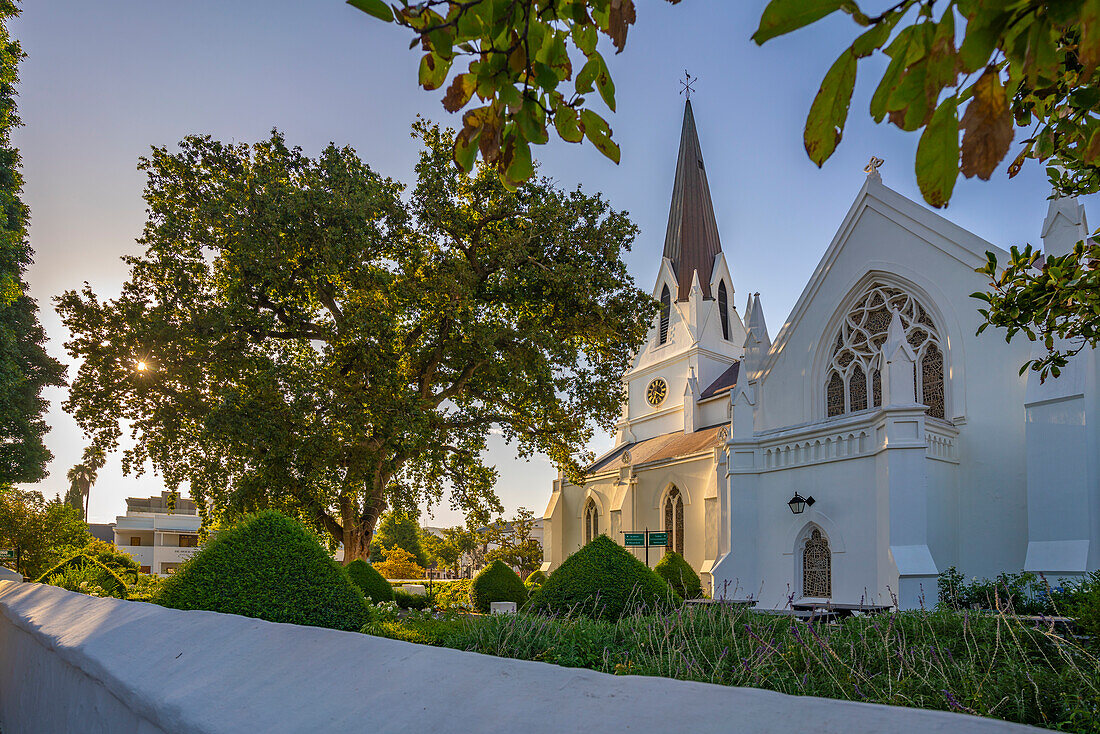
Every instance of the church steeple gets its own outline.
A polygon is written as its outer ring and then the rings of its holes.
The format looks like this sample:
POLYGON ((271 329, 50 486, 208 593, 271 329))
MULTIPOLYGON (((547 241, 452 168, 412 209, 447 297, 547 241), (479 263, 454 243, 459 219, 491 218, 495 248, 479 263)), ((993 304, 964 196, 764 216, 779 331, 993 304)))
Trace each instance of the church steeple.
POLYGON ((678 288, 677 301, 687 300, 691 291, 693 276, 697 271, 704 298, 713 298, 710 287, 714 258, 721 250, 718 230, 691 105, 688 99, 685 107, 678 158, 663 257, 670 259, 677 278, 678 288))

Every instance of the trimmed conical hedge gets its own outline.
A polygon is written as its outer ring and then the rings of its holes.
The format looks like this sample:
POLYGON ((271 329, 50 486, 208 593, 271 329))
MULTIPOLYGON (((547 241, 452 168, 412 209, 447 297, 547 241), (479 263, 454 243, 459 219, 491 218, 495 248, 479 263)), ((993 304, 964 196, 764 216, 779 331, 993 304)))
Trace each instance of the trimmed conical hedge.
POLYGON ((614 620, 640 607, 650 608, 675 600, 674 592, 665 581, 624 548, 618 545, 605 535, 601 535, 568 557, 533 596, 529 605, 529 611, 566 615, 583 615, 601 619, 614 620))
POLYGON ((517 603, 517 608, 525 603, 527 599, 527 590, 519 576, 509 567, 501 561, 497 560, 480 571, 472 581, 470 593, 470 601, 475 610, 484 613, 489 613, 491 602, 511 601, 517 603))
POLYGON ((535 570, 528 575, 525 580, 525 583, 541 585, 545 582, 548 577, 542 570, 535 570))
POLYGON ((656 564, 654 571, 666 581, 676 592, 680 596, 685 599, 692 599, 702 597, 702 587, 700 579, 694 570, 678 552, 670 551, 656 564))
POLYGON ((351 580, 363 593, 368 600, 375 604, 386 601, 394 601, 393 587, 373 566, 360 559, 356 559, 345 567, 346 572, 351 580))
POLYGON ((207 610, 258 618, 271 621, 357 631, 367 622, 365 599, 360 591, 311 534, 297 522, 273 510, 267 510, 252 516, 235 526, 218 534, 208 545, 167 579, 153 601, 163 606, 187 610, 207 610))

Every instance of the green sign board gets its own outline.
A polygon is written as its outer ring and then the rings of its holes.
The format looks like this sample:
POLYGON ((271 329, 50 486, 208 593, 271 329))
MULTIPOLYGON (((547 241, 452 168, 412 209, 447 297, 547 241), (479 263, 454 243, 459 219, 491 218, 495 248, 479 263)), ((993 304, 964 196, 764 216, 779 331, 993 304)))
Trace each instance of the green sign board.
POLYGON ((624 533, 625 546, 645 546, 645 533, 624 533))
POLYGON ((0 560, 10 560, 15 558, 15 551, 12 549, 0 549, 0 560))
POLYGON ((668 546, 668 532, 651 532, 649 535, 649 546, 668 546))

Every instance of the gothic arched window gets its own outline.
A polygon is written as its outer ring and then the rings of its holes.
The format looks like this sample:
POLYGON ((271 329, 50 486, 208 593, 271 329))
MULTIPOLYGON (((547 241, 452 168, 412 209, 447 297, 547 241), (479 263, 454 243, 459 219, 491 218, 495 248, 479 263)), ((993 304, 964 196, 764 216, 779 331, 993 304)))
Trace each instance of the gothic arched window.
POLYGON ((594 501, 590 497, 586 504, 584 512, 585 544, 589 543, 599 535, 599 511, 594 501))
POLYGON ((815 527, 806 541, 802 553, 802 593, 803 597, 826 598, 831 597, 831 553, 828 542, 819 529, 815 527))
POLYGON ((720 316, 723 338, 729 341, 729 320, 728 297, 724 280, 719 282, 718 295, 718 305, 720 316))
POLYGON ((666 496, 664 507, 664 531, 669 534, 670 543, 667 548, 676 552, 682 556, 684 552, 684 505, 682 496, 678 488, 673 486, 666 496))
POLYGON ((669 324, 671 306, 670 291, 666 284, 663 288, 660 301, 660 315, 659 338, 659 344, 665 344, 668 338, 669 324))
POLYGON ((945 418, 945 363, 941 337, 927 310, 910 294, 898 288, 877 283, 871 285, 845 317, 835 339, 824 389, 826 417, 881 406, 881 384, 882 352, 893 311, 899 312, 906 340, 916 354, 915 391, 921 403, 928 406, 928 415, 939 418, 945 418))

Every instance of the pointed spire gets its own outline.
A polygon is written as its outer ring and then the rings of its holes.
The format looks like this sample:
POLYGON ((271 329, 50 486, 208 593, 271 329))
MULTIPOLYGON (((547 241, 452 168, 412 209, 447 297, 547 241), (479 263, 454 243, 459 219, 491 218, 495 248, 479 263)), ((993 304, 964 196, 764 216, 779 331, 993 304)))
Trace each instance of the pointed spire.
POLYGON ((771 344, 760 300, 760 293, 755 293, 752 305, 752 312, 749 319, 748 328, 762 344, 765 352, 770 348, 771 344))
POLYGON ((717 225, 690 101, 686 101, 685 109, 669 219, 663 255, 670 260, 677 275, 678 287, 677 300, 686 300, 689 296, 693 275, 698 271, 704 297, 711 299, 710 284, 714 259, 721 249, 717 225))
POLYGON ((1058 197, 1050 200, 1047 216, 1043 224, 1042 233, 1044 255, 1057 257, 1066 255, 1072 252, 1077 242, 1088 238, 1089 232, 1084 208, 1075 197, 1058 197))
POLYGON ((915 383, 915 353, 906 339, 899 312, 893 309, 886 340, 882 349, 885 362, 882 366, 881 378, 883 405, 912 405, 916 402, 915 383))

